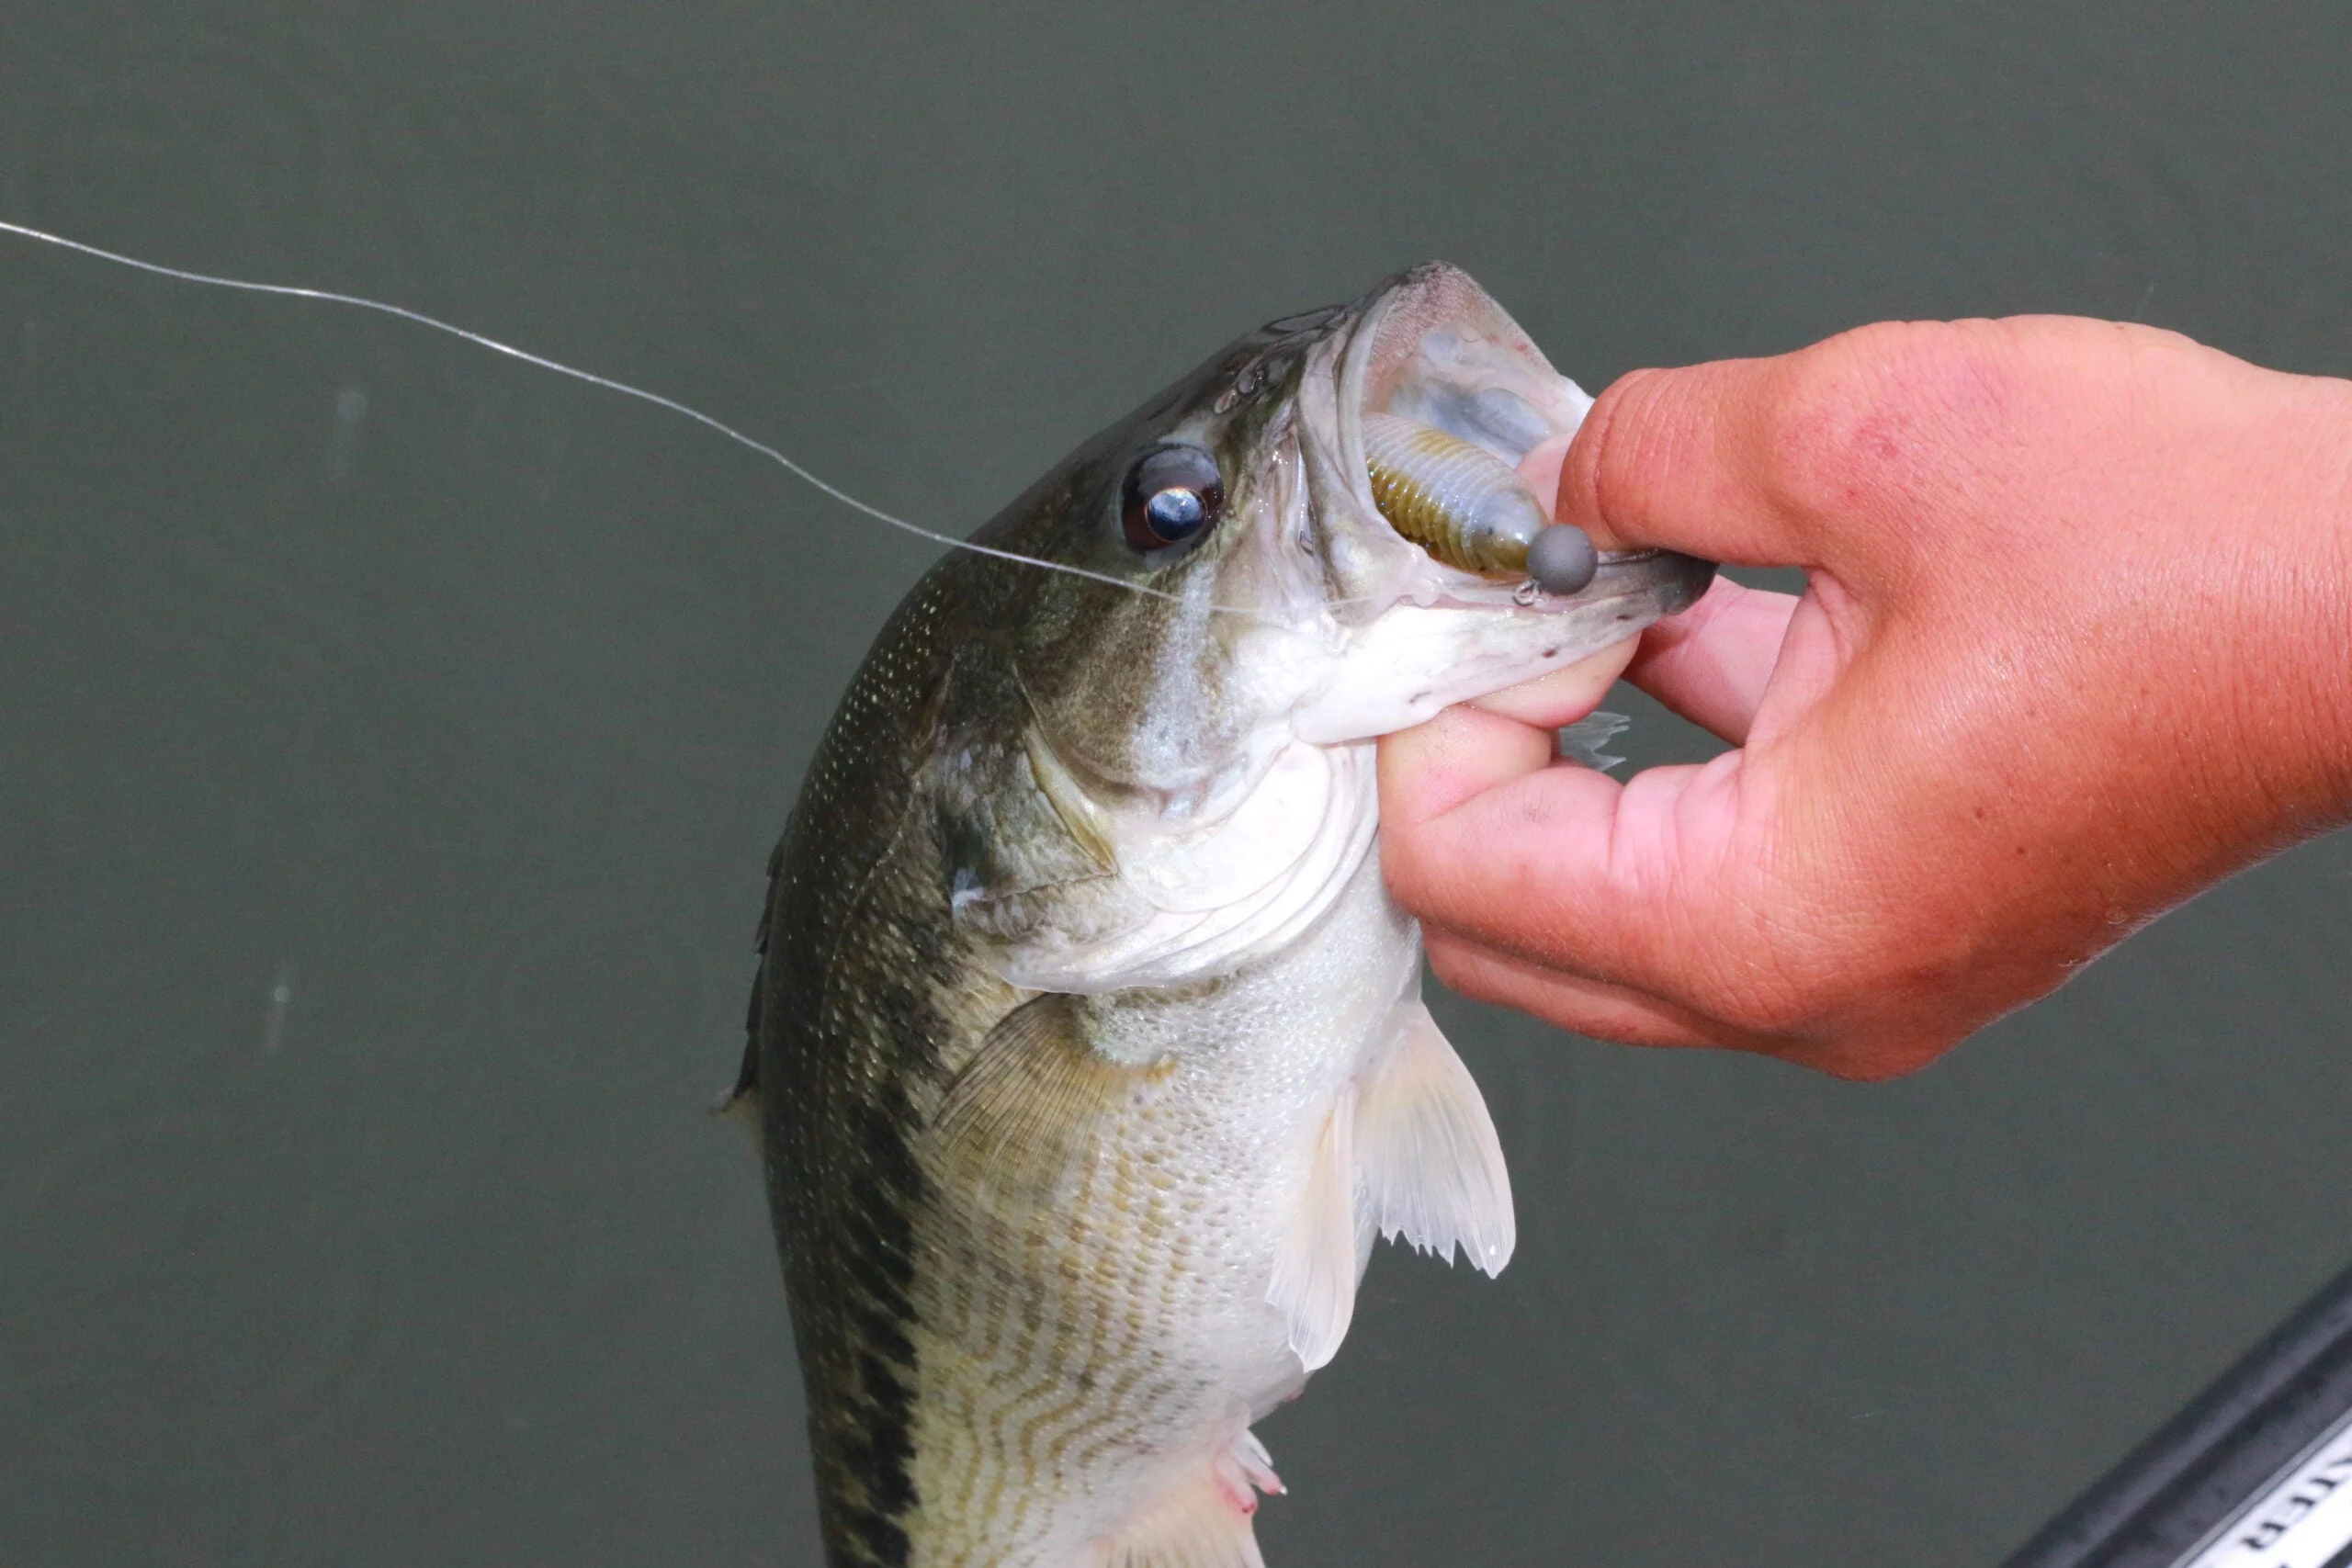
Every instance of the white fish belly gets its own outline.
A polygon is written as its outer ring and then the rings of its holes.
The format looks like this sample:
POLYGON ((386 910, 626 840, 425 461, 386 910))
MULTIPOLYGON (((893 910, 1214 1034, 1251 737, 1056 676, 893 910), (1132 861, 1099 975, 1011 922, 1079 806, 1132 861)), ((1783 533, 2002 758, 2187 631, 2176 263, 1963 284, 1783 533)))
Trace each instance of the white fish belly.
POLYGON ((1318 1142, 1342 1093, 1387 1046, 1399 998, 1418 986, 1418 932, 1388 899, 1369 853, 1330 911, 1299 942, 1231 976, 1166 991, 1129 991, 1093 999, 1093 1051, 1129 1068, 1118 1102, 1070 1150, 1036 1201, 942 1229, 921 1266, 914 1561, 925 1568, 1080 1568, 1169 1495, 1221 1484, 1237 1507, 1247 1509, 1248 1424, 1295 1392, 1306 1379, 1285 1314, 1268 1302, 1278 1253, 1294 1231, 1318 1142))

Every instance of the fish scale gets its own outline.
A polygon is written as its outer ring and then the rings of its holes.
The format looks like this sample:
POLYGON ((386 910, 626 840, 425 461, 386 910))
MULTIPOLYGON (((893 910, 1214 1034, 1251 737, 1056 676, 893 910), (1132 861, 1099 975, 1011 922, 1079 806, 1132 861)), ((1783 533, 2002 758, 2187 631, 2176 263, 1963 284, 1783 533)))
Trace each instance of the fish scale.
MULTIPOLYGON (((1234 1180, 1247 1148, 1263 1139, 1306 1146, 1312 1099, 1267 1096, 1258 1058, 1281 1054, 1296 1070, 1302 1044, 1288 1008, 1240 1011, 1230 993, 1193 1002, 1197 1017, 1174 1028, 1201 1045, 1200 1055, 1093 1129, 1099 1157, 1079 1165, 1060 1203, 1024 1207, 1021 1227, 970 1224, 940 1227, 944 1251, 924 1276, 942 1284, 938 1314, 926 1313, 922 1359, 959 1393, 919 1435, 918 1491, 947 1502, 979 1492, 989 1500, 966 1517, 974 1545, 941 1562, 1027 1561, 1017 1553, 1048 1548, 1075 1479, 1114 1491, 1124 1472, 1148 1483, 1157 1436, 1224 1424, 1237 1436, 1252 1412, 1234 1392, 1256 1382, 1295 1382, 1279 1317, 1247 1280, 1284 1173, 1269 1169, 1253 1190, 1234 1180), (989 1277, 998 1258, 1022 1259, 981 1292, 951 1283, 989 1277), (1012 1356, 988 1355, 1011 1329, 1012 1356)), ((1326 935, 1332 943, 1387 949, 1399 978, 1411 955, 1409 930, 1390 919, 1370 870, 1353 897, 1355 918, 1336 919, 1326 935)), ((1294 998, 1306 984, 1352 987, 1361 962, 1326 963, 1323 948, 1308 946, 1246 987, 1294 998), (1296 972, 1317 967, 1329 976, 1318 983, 1296 972)), ((1367 1032, 1362 1008, 1335 1010, 1318 1069, 1336 1086, 1367 1032)), ((1116 1529, 1114 1517, 1080 1521, 1079 1540, 1116 1529)), ((1098 1022, 1094 1038, 1116 1034, 1114 1020, 1098 1022)))

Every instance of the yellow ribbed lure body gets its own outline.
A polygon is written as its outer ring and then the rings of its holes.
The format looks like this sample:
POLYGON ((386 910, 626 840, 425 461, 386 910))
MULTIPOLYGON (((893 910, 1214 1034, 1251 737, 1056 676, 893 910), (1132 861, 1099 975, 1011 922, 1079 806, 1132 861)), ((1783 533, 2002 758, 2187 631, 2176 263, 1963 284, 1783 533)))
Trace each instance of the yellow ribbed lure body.
POLYGON ((1391 414, 1374 413, 1365 415, 1362 426, 1368 478, 1377 508, 1395 529, 1444 564, 1484 575, 1512 576, 1525 572, 1529 546, 1548 521, 1539 502, 1513 468, 1483 448, 1436 427, 1391 414))

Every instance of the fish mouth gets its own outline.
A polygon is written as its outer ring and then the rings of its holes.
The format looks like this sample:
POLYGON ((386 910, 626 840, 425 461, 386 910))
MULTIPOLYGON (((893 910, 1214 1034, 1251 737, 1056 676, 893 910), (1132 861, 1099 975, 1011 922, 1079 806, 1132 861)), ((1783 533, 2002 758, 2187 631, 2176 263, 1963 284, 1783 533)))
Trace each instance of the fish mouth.
POLYGON ((1589 580, 1568 592, 1549 592, 1524 570, 1527 530, 1549 524, 1548 512, 1518 478, 1518 465, 1536 447, 1572 436, 1593 400, 1556 370, 1507 312, 1466 272, 1443 263, 1429 263, 1392 277, 1359 300, 1337 370, 1337 467, 1360 530, 1389 546, 1379 550, 1395 579, 1382 599, 1457 606, 1591 610, 1614 599, 1641 606, 1641 623, 1687 610, 1713 581, 1714 563, 1662 547, 1596 551, 1589 580), (1381 464, 1400 434, 1432 452, 1453 493, 1435 504, 1413 504, 1438 485, 1421 485, 1405 505, 1381 464), (1470 494, 1510 518, 1505 528, 1485 538, 1468 518, 1470 494))

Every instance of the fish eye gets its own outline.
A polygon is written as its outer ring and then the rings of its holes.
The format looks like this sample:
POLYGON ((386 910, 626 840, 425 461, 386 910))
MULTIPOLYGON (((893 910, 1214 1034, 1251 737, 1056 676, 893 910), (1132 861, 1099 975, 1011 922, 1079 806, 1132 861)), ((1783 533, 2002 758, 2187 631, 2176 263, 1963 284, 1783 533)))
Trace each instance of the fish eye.
POLYGON ((1122 488, 1122 519, 1126 542, 1138 552, 1149 552, 1186 542, 1204 531, 1218 516, 1225 498, 1222 478, 1214 457, 1201 446, 1169 443, 1148 450, 1130 467, 1122 488))

